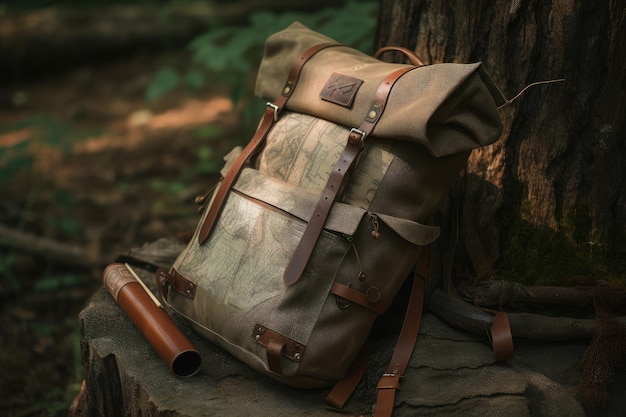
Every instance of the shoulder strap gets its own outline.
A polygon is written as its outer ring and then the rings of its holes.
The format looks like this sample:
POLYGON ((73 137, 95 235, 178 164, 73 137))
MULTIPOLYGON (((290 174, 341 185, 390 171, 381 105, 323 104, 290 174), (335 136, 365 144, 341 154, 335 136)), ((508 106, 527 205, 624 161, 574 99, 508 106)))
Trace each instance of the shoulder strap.
MULTIPOLYGON (((412 289, 403 324, 390 364, 377 386, 378 394, 375 417, 389 417, 392 413, 396 390, 399 389, 399 382, 407 367, 413 351, 419 331, 424 305, 425 282, 429 272, 429 246, 423 246, 414 270, 412 289)), ((341 409, 355 390, 365 371, 367 360, 367 344, 359 354, 346 376, 336 384, 326 398, 326 402, 337 409, 341 409)))
POLYGON ((396 81, 403 75, 416 67, 412 66, 401 68, 388 75, 379 86, 371 103, 365 118, 360 127, 351 129, 343 152, 331 173, 314 211, 294 253, 284 272, 284 281, 287 286, 294 284, 299 280, 304 270, 322 230, 331 208, 340 191, 345 185, 349 177, 349 173, 355 161, 363 148, 366 139, 374 129, 383 112, 391 90, 396 81))
POLYGON ((293 92, 298 80, 301 71, 305 63, 318 52, 328 47, 335 46, 341 46, 341 44, 329 43, 320 43, 309 48, 298 57, 293 63, 286 82, 281 93, 275 101, 275 103, 267 103, 267 107, 259 127, 250 141, 228 171, 217 191, 216 195, 202 224, 198 237, 199 244, 203 244, 209 236, 223 206, 229 191, 241 172, 243 166, 250 156, 260 150, 270 129, 277 120, 289 98, 293 92))
POLYGON ((405 315, 405 319, 390 363, 386 371, 381 378, 377 386, 378 394, 376 408, 374 417, 390 417, 392 414, 396 390, 400 388, 400 378, 404 375, 414 349, 420 327, 424 304, 425 282, 428 276, 429 262, 429 253, 428 246, 424 246, 416 266, 410 298, 405 315))

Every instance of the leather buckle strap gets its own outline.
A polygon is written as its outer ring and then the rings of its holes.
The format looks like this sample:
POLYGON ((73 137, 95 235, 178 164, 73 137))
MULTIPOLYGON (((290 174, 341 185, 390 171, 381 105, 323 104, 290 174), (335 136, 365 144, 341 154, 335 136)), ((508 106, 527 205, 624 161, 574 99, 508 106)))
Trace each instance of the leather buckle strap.
POLYGON ((353 144, 361 144, 361 146, 363 146, 367 135, 365 132, 355 128, 350 129, 350 134, 348 138, 348 141, 353 144))
POLYGON ((198 234, 198 243, 203 244, 208 238, 225 203, 228 193, 238 177, 246 161, 264 145, 266 136, 273 125, 277 120, 288 99, 291 95, 297 83, 301 71, 305 63, 318 52, 328 47, 341 45, 330 43, 322 43, 313 46, 304 51, 293 63, 285 85, 281 93, 277 98, 275 103, 267 107, 259 127, 250 141, 228 171, 216 192, 215 197, 207 214, 203 221, 198 234))
MULTIPOLYGON (((428 276, 429 262, 429 252, 428 247, 422 247, 421 253, 414 269, 414 278, 409 303, 406 310, 404 322, 388 369, 382 376, 377 386, 378 394, 375 417, 390 417, 392 413, 396 391, 400 389, 400 381, 403 376, 412 354, 419 331, 423 309, 425 282, 428 276)), ((342 408, 356 388, 366 367, 366 355, 365 346, 359 354, 347 376, 338 382, 327 397, 325 401, 335 408, 342 408)))
POLYGON ((514 350, 512 334, 509 321, 506 312, 500 311, 486 310, 494 315, 492 324, 490 329, 493 352, 495 362, 500 362, 505 361, 513 357, 514 350))
POLYGON ((342 409, 350 397, 361 380, 366 369, 369 356, 370 347, 369 343, 365 343, 359 352, 356 358, 349 369, 347 373, 341 380, 336 383, 324 401, 329 405, 338 409, 342 409))
POLYGON ((405 372, 413 352, 419 331, 423 311, 424 299, 425 281, 428 275, 429 259, 429 250, 425 245, 415 267, 412 289, 402 328, 388 368, 381 378, 378 387, 378 394, 375 417, 390 417, 393 410, 395 394, 400 387, 400 379, 405 372))
POLYGON ((273 114, 273 118, 274 122, 278 121, 278 119, 280 108, 276 105, 270 102, 266 102, 266 107, 268 107, 272 109, 274 113, 273 114))
POLYGON ((396 370, 389 373, 384 373, 379 381, 377 385, 378 390, 390 389, 399 390, 400 388, 400 379, 403 377, 396 370))
POLYGON ((372 101, 371 108, 375 108, 374 114, 371 114, 372 110, 366 115, 360 127, 349 132, 348 139, 343 152, 331 173, 311 218, 290 261, 285 270, 283 278, 286 286, 292 285, 299 280, 306 266, 325 223, 333 203, 349 179, 352 166, 363 148, 366 139, 373 130, 381 116, 392 88, 396 81, 403 75, 416 67, 403 67, 388 75, 379 86, 372 101))

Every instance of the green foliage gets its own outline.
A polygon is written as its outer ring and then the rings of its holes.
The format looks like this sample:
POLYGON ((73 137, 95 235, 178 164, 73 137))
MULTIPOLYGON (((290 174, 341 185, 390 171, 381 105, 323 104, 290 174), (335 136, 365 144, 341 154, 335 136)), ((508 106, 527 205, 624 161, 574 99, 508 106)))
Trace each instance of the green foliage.
POLYGON ((147 99, 156 99, 178 87, 183 86, 195 90, 201 88, 210 76, 231 86, 231 98, 235 103, 245 97, 251 96, 254 72, 262 57, 265 39, 270 35, 285 28, 295 21, 299 21, 312 29, 316 30, 340 42, 366 52, 371 52, 375 33, 378 5, 377 1, 350 1, 337 8, 326 8, 313 12, 292 12, 276 13, 265 11, 256 12, 250 16, 248 25, 242 26, 217 26, 194 39, 189 46, 192 56, 190 67, 181 73, 171 68, 162 68, 153 78, 146 92, 147 99))
POLYGON ((18 276, 14 271, 14 267, 16 263, 17 259, 17 255, 14 250, 9 252, 1 254, 0 259, 0 277, 6 277, 9 283, 5 283, 1 281, 3 285, 8 285, 8 292, 16 292, 20 290, 21 286, 21 282, 18 276))
MULTIPOLYGON (((47 7, 63 7, 84 8, 114 5, 135 5, 139 6, 146 5, 155 5, 162 4, 162 0, 22 0, 18 1, 9 1, 7 5, 0 1, 0 13, 3 9, 18 10, 40 9, 47 7)), ((180 2, 183 0, 178 0, 176 1, 180 2)))
MULTIPOLYGON (((46 116, 35 114, 20 122, 5 125, 0 128, 0 134, 13 132, 17 134, 24 133, 23 138, 17 141, 12 145, 4 145, 0 154, 0 186, 5 186, 19 176, 27 175, 31 177, 29 187, 23 191, 22 212, 29 213, 35 205, 42 191, 46 185, 46 180, 38 170, 36 164, 47 156, 46 152, 54 152, 69 153, 73 144, 87 135, 77 133, 70 123, 58 121, 46 116)), ((71 192, 61 189, 56 189, 52 194, 52 204, 61 209, 58 215, 49 215, 42 220, 48 230, 55 230, 65 236, 77 236, 80 232, 80 225, 76 219, 75 213, 76 203, 71 192)), ((18 257, 15 251, 8 249, 0 257, 0 277, 7 279, 3 284, 8 286, 8 290, 13 293, 18 293, 28 290, 28 286, 22 284, 23 280, 14 271, 17 263, 18 257)), ((36 288, 44 291, 53 290, 57 287, 66 285, 66 281, 57 277, 46 277, 44 281, 33 284, 36 288)), ((13 228, 22 229, 25 222, 19 218, 13 228)))
POLYGON ((46 147, 54 149, 63 153, 68 153, 75 142, 83 137, 75 132, 70 123, 58 121, 46 116, 35 114, 22 121, 0 127, 0 133, 25 131, 29 132, 28 137, 10 146, 3 147, 3 151, 0 155, 0 186, 12 179, 18 173, 32 170, 38 151, 46 147))
POLYGON ((157 99, 178 86, 181 81, 181 77, 179 73, 172 68, 166 67, 159 70, 154 76, 146 92, 146 98, 150 100, 157 99))
POLYGON ((33 285, 33 290, 40 292, 53 292, 81 285, 85 283, 85 278, 79 275, 70 273, 58 276, 54 275, 44 275, 35 281, 33 285))

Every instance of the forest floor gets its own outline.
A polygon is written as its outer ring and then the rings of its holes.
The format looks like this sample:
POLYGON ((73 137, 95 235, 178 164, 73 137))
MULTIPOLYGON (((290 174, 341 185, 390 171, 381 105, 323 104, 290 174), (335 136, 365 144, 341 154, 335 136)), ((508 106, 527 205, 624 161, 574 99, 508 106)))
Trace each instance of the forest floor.
POLYGON ((199 92, 176 91, 152 102, 145 101, 145 92, 151 76, 164 65, 174 65, 184 59, 183 53, 174 52, 155 55, 141 54, 104 65, 87 65, 18 85, 0 86, 0 224, 38 242, 75 246, 80 251, 78 260, 51 257, 31 243, 25 249, 15 245, 0 245, 0 414, 6 416, 64 416, 82 381, 78 314, 101 283, 101 268, 121 252, 165 236, 171 236, 193 229, 198 219, 193 197, 208 190, 214 183, 221 164, 221 156, 236 143, 243 143, 248 132, 229 99, 227 86, 208 85, 199 92))

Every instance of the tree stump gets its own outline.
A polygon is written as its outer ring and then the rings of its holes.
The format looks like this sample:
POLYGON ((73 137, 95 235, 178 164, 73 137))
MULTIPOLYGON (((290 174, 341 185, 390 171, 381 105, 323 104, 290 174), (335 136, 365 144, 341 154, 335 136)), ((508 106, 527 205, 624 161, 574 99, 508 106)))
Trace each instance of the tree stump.
MULTIPOLYGON (((201 352, 203 359, 201 371, 197 375, 187 378, 179 378, 171 374, 152 348, 106 290, 102 288, 95 293, 90 303, 80 314, 81 342, 85 377, 83 388, 71 407, 70 416, 144 416, 177 417, 195 416, 334 416, 338 412, 327 407, 323 401, 328 390, 301 390, 288 387, 257 373, 222 350, 199 337, 187 324, 174 317, 179 326, 201 352)), ((585 411, 573 394, 580 375, 578 363, 589 341, 558 343, 515 340, 515 358, 503 364, 494 364, 487 338, 456 330, 426 310, 415 351, 397 397, 394 416, 463 416, 506 415, 512 417, 549 416, 586 416, 585 411)), ((376 398, 376 385, 390 358, 393 347, 399 309, 376 323, 371 355, 365 377, 343 411, 349 415, 370 415, 376 398)), ((614 416, 626 414, 626 401, 621 394, 626 386, 626 375, 619 373, 611 389, 612 400, 598 415, 614 416)), ((153 274, 145 270, 136 270, 149 286, 153 280, 153 274)))

